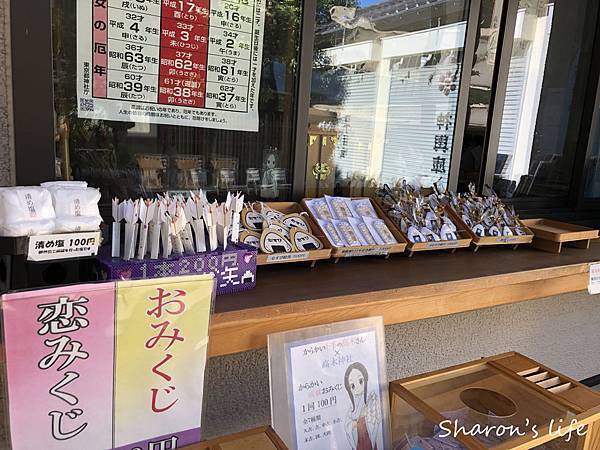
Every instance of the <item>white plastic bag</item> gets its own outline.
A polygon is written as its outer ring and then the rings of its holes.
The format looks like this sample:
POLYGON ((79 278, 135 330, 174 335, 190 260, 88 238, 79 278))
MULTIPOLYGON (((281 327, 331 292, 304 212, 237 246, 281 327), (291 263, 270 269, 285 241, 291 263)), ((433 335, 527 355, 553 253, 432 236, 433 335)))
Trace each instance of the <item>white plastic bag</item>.
POLYGON ((97 189, 65 186, 56 186, 48 187, 52 195, 53 202, 56 215, 56 232, 94 231, 98 229, 102 219, 100 215, 98 205, 101 195, 97 189))
POLYGON ((8 187, 4 188, 0 188, 0 236, 14 237, 52 233, 55 223, 55 215, 50 192, 46 189, 39 187, 8 187))

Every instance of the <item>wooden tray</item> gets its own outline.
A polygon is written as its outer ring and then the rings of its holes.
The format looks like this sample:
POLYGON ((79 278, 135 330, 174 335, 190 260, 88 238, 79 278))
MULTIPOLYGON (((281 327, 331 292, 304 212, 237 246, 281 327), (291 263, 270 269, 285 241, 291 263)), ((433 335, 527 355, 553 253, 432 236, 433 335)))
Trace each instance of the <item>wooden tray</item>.
MULTIPOLYGON (((271 254, 260 253, 260 249, 257 257, 257 266, 305 261, 312 261, 311 268, 315 265, 317 260, 329 259, 332 251, 329 242, 323 234, 317 223, 309 216, 307 218, 313 234, 316 237, 322 242, 323 248, 319 250, 314 250, 306 252, 275 253, 271 254)), ((297 203, 293 202, 273 202, 265 204, 269 207, 285 214, 298 213, 302 213, 306 211, 297 203)))
POLYGON ((209 441, 203 442, 182 448, 182 450, 288 450, 286 445, 270 426, 265 426, 216 439, 209 441))
MULTIPOLYGON (((400 226, 391 217, 390 219, 399 233, 401 233, 407 243, 407 249, 410 257, 416 252, 438 250, 449 250, 453 253, 459 248, 466 248, 470 246, 472 240, 463 222, 462 221, 458 223, 453 220, 457 228, 457 233, 461 239, 454 240, 419 242, 414 243, 410 241, 405 233, 401 231, 400 226)), ((381 203, 377 201, 377 205, 382 212, 387 215, 387 213, 381 203)), ((446 209, 450 209, 448 206, 446 209)))
MULTIPOLYGON (((331 257, 335 258, 337 263, 340 258, 375 255, 383 255, 387 257, 393 253, 401 253, 405 251, 407 244, 406 240, 386 214, 381 209, 374 200, 369 198, 370 201, 378 215, 386 224, 392 234, 398 242, 397 244, 364 246, 342 247, 336 247, 328 240, 326 236, 323 236, 326 241, 331 248, 331 257)), ((306 198, 302 200, 301 205, 315 223, 318 223, 305 202, 312 199, 306 198)), ((367 198, 365 197, 352 197, 353 200, 358 199, 367 198)), ((319 226, 322 236, 324 233, 319 226)))
POLYGON ((590 240, 599 238, 599 230, 573 224, 548 219, 539 218, 535 219, 529 219, 521 221, 535 234, 532 244, 533 247, 546 251, 560 254, 563 244, 567 244, 574 247, 586 249, 589 248, 590 240))
POLYGON ((472 240, 471 244, 474 246, 474 251, 477 251, 481 246, 486 246, 511 245, 515 249, 522 244, 527 244, 532 242, 534 237, 533 233, 521 220, 517 219, 517 221, 526 234, 522 236, 501 236, 495 237, 489 236, 481 237, 475 234, 464 222, 452 207, 448 207, 447 210, 449 215, 456 224, 460 224, 463 229, 465 229, 472 240))

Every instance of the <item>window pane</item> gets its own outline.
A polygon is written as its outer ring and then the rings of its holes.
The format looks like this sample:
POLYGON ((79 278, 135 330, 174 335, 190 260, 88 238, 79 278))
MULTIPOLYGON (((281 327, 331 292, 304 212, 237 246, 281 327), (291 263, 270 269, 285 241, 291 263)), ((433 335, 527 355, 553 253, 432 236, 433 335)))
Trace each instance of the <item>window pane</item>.
POLYGON ((596 199, 600 198, 600 85, 596 96, 593 120, 590 131, 589 144, 589 151, 585 161, 584 182, 584 199, 596 199))
MULTIPOLYGON (((290 196, 290 188, 297 66, 302 2, 298 0, 267 1, 259 100, 259 132, 243 132, 181 126, 101 120, 81 119, 77 117, 77 47, 77 4, 82 1, 53 0, 53 15, 55 107, 60 132, 57 138, 57 178, 83 180, 101 189, 105 206, 112 195, 120 197, 146 195, 167 191, 184 191, 201 188, 214 195, 221 195, 228 190, 241 190, 247 193, 247 198, 286 199, 290 196)), ((194 79, 191 73, 185 80, 194 79)))
POLYGON ((419 179, 428 184, 438 181, 441 187, 446 186, 450 163, 466 26, 466 8, 464 0, 411 2, 360 0, 318 0, 311 94, 308 164, 306 195, 311 196, 333 193, 340 195, 364 195, 380 183, 395 183, 403 179, 419 179))
POLYGON ((483 152, 485 145, 488 119, 493 91, 494 71, 498 58, 497 48, 504 0, 482 0, 478 24, 477 42, 471 77, 465 132, 461 157, 458 185, 458 192, 466 192, 470 183, 478 184, 482 175, 483 161, 483 152))
POLYGON ((576 147, 570 131, 578 126, 582 103, 577 89, 583 84, 579 79, 582 73, 588 70, 584 46, 586 17, 589 1, 571 2, 566 0, 538 1, 521 0, 519 5, 508 79, 497 159, 495 167, 494 188, 501 196, 509 198, 548 199, 565 203, 569 192, 576 147))

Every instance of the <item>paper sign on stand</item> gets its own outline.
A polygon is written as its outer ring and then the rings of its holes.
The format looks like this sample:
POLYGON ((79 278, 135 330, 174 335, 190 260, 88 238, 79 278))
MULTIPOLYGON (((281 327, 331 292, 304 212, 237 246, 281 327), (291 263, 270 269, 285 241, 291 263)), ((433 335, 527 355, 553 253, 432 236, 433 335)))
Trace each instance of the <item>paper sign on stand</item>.
POLYGON ((588 291, 590 295, 600 294, 600 263, 592 263, 589 267, 589 276, 588 291))
POLYGON ((1 299, 4 321, 4 340, 11 444, 14 450, 41 449, 47 450, 163 449, 180 448, 200 441, 201 413, 204 373, 206 365, 209 321, 215 283, 212 274, 148 280, 99 283, 6 294, 1 299))
POLYGON ((385 351, 383 321, 380 316, 268 335, 268 342, 271 394, 271 408, 272 426, 291 450, 309 450, 359 448, 390 449, 390 430, 388 388, 385 361, 385 351))

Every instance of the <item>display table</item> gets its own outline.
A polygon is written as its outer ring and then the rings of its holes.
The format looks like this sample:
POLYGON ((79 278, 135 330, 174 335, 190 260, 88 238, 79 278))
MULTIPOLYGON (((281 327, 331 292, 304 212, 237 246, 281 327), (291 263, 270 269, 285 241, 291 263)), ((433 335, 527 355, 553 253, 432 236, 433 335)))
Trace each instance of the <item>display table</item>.
POLYGON ((386 260, 380 257, 353 258, 336 264, 324 262, 314 269, 298 265, 291 265, 261 268, 257 277, 257 287, 252 291, 218 297, 211 325, 210 342, 210 356, 217 356, 266 347, 267 334, 281 331, 376 315, 382 315, 386 324, 394 324, 446 315, 562 294, 586 289, 590 262, 600 261, 600 242, 594 242, 588 250, 565 248, 561 254, 551 254, 525 247, 514 251, 507 248, 485 248, 476 253, 465 249, 454 254, 439 252, 414 256, 395 255, 386 260))

